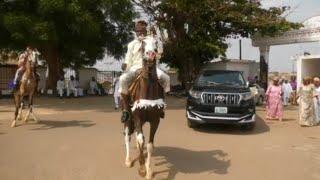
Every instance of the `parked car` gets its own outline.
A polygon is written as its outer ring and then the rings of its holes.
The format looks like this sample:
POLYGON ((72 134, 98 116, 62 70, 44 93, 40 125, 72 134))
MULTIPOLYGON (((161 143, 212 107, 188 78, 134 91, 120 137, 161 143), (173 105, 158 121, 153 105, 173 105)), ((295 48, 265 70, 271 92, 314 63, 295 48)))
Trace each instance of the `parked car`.
POLYGON ((250 89, 254 97, 254 102, 255 100, 256 105, 262 105, 265 99, 265 90, 257 84, 256 83, 248 85, 250 86, 250 89))
POLYGON ((249 84, 245 81, 241 72, 239 71, 211 70, 205 70, 200 74, 188 94, 187 100, 186 113, 188 125, 189 127, 193 128, 200 124, 237 124, 248 129, 253 129, 256 121, 254 98, 249 88, 249 84))

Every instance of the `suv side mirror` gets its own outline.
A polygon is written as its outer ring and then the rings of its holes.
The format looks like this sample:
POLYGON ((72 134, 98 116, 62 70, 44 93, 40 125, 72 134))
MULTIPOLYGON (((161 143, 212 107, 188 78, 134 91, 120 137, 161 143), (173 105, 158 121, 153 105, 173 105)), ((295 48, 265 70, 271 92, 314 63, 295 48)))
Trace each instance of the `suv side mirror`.
POLYGON ((249 87, 250 85, 249 81, 246 81, 246 87, 249 87))

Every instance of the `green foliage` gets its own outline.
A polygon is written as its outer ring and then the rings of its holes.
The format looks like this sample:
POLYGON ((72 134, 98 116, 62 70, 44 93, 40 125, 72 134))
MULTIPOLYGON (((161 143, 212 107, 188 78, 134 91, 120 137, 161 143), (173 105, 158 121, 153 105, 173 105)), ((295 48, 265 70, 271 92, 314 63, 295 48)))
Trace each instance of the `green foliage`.
POLYGON ((154 17, 155 22, 162 30, 166 30, 168 37, 165 44, 163 61, 168 63, 172 66, 178 68, 180 72, 180 77, 183 82, 192 81, 195 77, 202 65, 212 59, 221 55, 225 57, 225 52, 227 48, 226 38, 239 36, 244 37, 249 37, 255 33, 259 33, 263 35, 274 36, 280 34, 289 30, 301 27, 301 24, 292 23, 287 21, 281 15, 288 9, 286 7, 263 9, 258 1, 242 0, 151 0, 133 0, 134 3, 144 9, 145 12, 154 17))
POLYGON ((136 15, 132 3, 128 0, 2 0, 0 3, 0 48, 6 48, 18 50, 24 49, 26 45, 31 45, 35 46, 43 52, 50 48, 56 49, 59 61, 65 66, 73 66, 78 67, 84 65, 93 65, 97 59, 102 58, 105 52, 120 58, 125 52, 125 45, 131 37, 131 33, 133 26, 133 19, 136 15))

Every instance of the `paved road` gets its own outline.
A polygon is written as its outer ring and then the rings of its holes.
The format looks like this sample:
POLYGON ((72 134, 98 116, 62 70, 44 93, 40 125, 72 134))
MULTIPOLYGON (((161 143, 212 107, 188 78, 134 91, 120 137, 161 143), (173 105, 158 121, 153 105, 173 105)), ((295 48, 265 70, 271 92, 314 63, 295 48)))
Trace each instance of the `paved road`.
MULTIPOLYGON (((296 121, 297 111, 295 107, 288 107, 285 114, 285 122, 279 122, 275 121, 265 122, 262 118, 265 114, 262 108, 258 108, 259 119, 255 130, 251 132, 242 132, 236 127, 231 126, 213 127, 202 127, 195 130, 189 129, 186 125, 184 107, 185 99, 167 98, 169 106, 166 112, 166 119, 162 120, 156 138, 153 160, 154 179, 191 179, 238 180, 242 179, 251 180, 313 180, 320 179, 320 127, 304 128, 299 127, 296 121)), ((137 162, 133 168, 126 168, 124 164, 124 145, 121 125, 119 121, 120 113, 113 110, 111 97, 85 97, 87 98, 71 99, 40 98, 36 100, 36 112, 41 121, 38 125, 32 122, 26 124, 18 123, 18 127, 10 128, 11 120, 13 116, 13 108, 12 101, 7 99, 0 100, 0 180, 70 180, 141 179, 137 172, 138 166, 137 162)), ((136 155, 134 143, 132 143, 133 156, 136 155)))

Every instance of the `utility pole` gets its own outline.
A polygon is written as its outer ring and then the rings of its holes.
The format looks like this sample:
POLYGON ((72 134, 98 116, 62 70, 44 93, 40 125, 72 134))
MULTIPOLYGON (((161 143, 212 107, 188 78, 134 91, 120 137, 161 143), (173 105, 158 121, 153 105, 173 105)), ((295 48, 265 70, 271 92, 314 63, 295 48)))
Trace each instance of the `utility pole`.
POLYGON ((239 41, 239 59, 242 60, 242 42, 240 38, 239 41))

